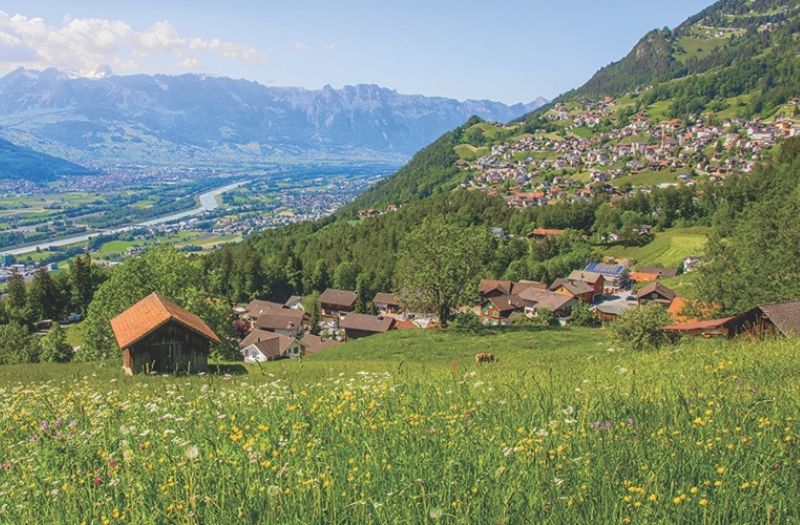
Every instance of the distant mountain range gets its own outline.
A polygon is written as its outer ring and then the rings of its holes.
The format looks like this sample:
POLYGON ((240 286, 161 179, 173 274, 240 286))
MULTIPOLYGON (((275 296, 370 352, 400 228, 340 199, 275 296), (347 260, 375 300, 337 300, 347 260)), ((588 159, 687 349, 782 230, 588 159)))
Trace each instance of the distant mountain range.
POLYGON ((93 174, 92 170, 52 156, 37 152, 28 148, 18 146, 0 138, 0 180, 17 180, 22 179, 37 183, 49 181, 59 176, 82 175, 93 174))
POLYGON ((199 162, 270 162, 335 159, 402 160, 473 114, 485 120, 507 122, 531 111, 548 102, 540 98, 528 104, 509 105, 491 101, 460 100, 404 94, 374 85, 356 85, 337 89, 327 86, 320 90, 263 86, 255 82, 192 74, 177 76, 157 75, 109 76, 99 79, 75 78, 55 69, 40 71, 18 69, 0 78, 0 136, 16 143, 79 163, 108 164, 135 162, 174 163, 199 162))

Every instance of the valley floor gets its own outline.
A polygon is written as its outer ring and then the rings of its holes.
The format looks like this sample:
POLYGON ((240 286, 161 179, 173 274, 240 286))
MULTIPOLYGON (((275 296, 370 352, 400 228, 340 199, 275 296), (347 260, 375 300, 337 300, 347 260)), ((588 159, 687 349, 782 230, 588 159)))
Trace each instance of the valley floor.
POLYGON ((796 341, 689 341, 676 348, 637 354, 611 348, 604 330, 572 329, 539 332, 489 329, 472 335, 449 331, 396 331, 350 343, 307 358, 253 366, 227 365, 222 374, 202 377, 123 377, 116 363, 0 366, 0 523, 374 523, 797 523, 800 497, 797 405, 800 368, 796 341), (476 365, 476 352, 494 352, 500 363, 476 365))

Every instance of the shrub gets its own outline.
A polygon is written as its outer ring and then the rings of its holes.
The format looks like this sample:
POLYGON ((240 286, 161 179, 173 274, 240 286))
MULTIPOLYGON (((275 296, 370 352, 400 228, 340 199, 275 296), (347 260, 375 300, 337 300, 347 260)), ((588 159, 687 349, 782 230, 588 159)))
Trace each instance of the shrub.
POLYGON ((455 315, 452 319, 450 326, 454 329, 460 331, 476 331, 482 329, 484 326, 479 316, 468 312, 463 312, 455 315))
POLYGON ((632 308, 627 310, 616 319, 611 326, 612 336, 614 342, 623 347, 638 351, 654 349, 673 341, 673 337, 660 328, 673 322, 670 316, 662 306, 655 304, 649 304, 638 308, 632 308))
POLYGON ((55 323, 45 336, 40 341, 41 351, 40 356, 40 360, 44 362, 67 362, 71 360, 73 354, 72 347, 67 343, 66 334, 59 324, 55 323))
POLYGON ((588 327, 594 327, 599 326, 600 322, 596 314, 589 305, 583 302, 580 302, 572 308, 570 323, 573 326, 588 327))

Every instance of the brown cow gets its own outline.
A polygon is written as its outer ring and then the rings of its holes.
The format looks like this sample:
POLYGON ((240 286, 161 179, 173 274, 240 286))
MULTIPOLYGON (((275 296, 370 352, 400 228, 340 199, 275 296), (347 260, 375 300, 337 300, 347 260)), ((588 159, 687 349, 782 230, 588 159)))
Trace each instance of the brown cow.
POLYGON ((482 352, 475 355, 475 359, 477 364, 484 363, 495 363, 499 362, 499 358, 493 354, 489 353, 482 352))

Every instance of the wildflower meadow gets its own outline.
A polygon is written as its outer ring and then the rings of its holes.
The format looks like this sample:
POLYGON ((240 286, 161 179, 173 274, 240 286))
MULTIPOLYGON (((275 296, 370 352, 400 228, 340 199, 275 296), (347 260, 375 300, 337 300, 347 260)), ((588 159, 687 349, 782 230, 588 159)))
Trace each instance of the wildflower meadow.
POLYGON ((598 337, 577 345, 581 331, 569 338, 547 343, 550 334, 508 335, 491 344, 502 361, 479 366, 470 357, 473 343, 467 336, 399 333, 376 337, 308 358, 248 368, 246 373, 197 377, 123 377, 114 365, 29 365, 0 371, 0 523, 470 523, 493 524, 536 523, 800 523, 799 374, 798 342, 782 341, 746 343, 700 342, 648 353, 622 352, 598 337))

